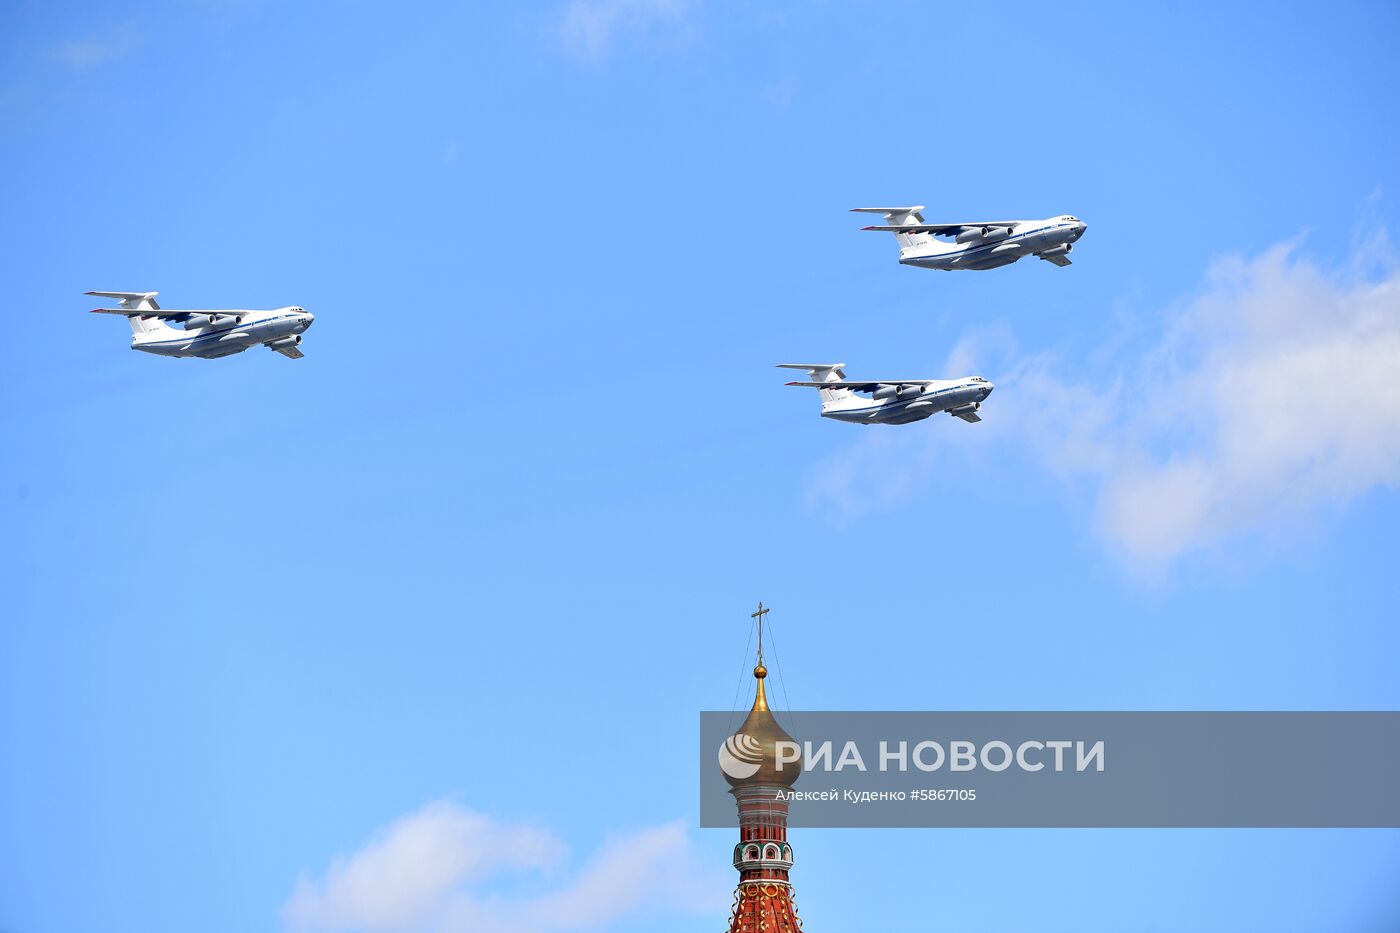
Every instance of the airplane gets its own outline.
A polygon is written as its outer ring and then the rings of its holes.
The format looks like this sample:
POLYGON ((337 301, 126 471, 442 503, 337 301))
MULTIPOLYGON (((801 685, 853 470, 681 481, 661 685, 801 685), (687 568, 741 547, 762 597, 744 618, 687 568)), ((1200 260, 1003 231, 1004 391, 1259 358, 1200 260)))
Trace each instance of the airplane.
POLYGON ((862 227, 866 231, 894 232, 900 248, 900 263, 917 267, 944 270, 986 270, 1010 264, 1030 254, 1063 267, 1072 264, 1069 255, 1074 244, 1086 231, 1086 224, 1073 215, 1061 215, 1041 220, 1007 220, 944 224, 926 224, 921 213, 923 206, 854 208, 853 212, 884 214, 885 224, 862 227), (942 242, 934 237, 949 237, 953 242, 942 242))
POLYGON ((132 349, 163 356, 213 358, 228 356, 260 344, 291 359, 300 359, 305 355, 299 348, 303 333, 314 322, 314 316, 300 307, 290 306, 268 311, 252 310, 162 310, 155 300, 158 292, 89 291, 87 295, 120 299, 118 308, 96 308, 92 312, 127 316, 133 332, 132 349), (182 323, 183 329, 172 327, 169 322, 182 323))
POLYGON ((819 389, 822 417, 856 424, 908 424, 944 411, 971 424, 981 421, 977 411, 995 386, 981 376, 969 376, 948 380, 913 379, 860 382, 845 380, 844 363, 830 364, 778 363, 778 368, 806 370, 815 381, 788 382, 789 386, 813 387, 819 389))

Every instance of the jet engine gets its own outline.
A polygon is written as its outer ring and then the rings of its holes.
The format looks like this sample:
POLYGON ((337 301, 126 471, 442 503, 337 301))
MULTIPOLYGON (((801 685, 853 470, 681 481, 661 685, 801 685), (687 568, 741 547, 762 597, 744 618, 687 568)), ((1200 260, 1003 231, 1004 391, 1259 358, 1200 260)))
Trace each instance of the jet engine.
POLYGON ((294 347, 298 345, 302 342, 302 335, 292 335, 272 341, 265 345, 271 349, 276 350, 288 347, 294 347))
POLYGON ((878 400, 895 398, 893 399, 904 400, 916 397, 922 393, 922 387, 918 385, 896 385, 892 384, 880 386, 872 392, 872 398, 878 400))
POLYGON ((956 417, 961 415, 978 411, 980 408, 980 402, 973 402, 968 404, 954 408, 948 410, 948 414, 956 417))
POLYGON ((186 329, 193 329, 206 326, 210 326, 231 321, 236 325, 241 324, 243 319, 243 315, 199 314, 189 315, 184 325, 186 329))
POLYGON ((1041 259, 1048 259, 1052 257, 1064 255, 1072 251, 1072 244, 1062 244, 1062 245, 1049 249, 1043 251, 1037 254, 1041 259))
POLYGON ((959 243, 968 243, 983 239, 995 239, 1008 236, 1011 228, 1002 226, 967 227, 956 235, 955 240, 959 243))

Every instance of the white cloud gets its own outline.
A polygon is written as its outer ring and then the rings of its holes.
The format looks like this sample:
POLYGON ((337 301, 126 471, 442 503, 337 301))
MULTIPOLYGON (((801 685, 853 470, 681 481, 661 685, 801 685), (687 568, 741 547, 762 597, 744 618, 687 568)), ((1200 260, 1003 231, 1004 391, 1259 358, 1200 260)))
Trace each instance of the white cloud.
POLYGON ((51 56, 81 74, 102 66, 114 64, 128 55, 137 45, 138 39, 135 28, 128 24, 106 35, 80 40, 70 40, 56 45, 49 49, 51 56))
MULTIPOLYGON (((1062 378, 1063 363, 1052 356, 1011 357, 996 381, 1002 386, 988 404, 985 443, 1025 444, 1051 468, 1066 476, 1087 476, 1096 482, 1096 528, 1110 546, 1138 571, 1158 572, 1183 555, 1244 534, 1278 532, 1378 487, 1400 485, 1400 275, 1383 238, 1360 245, 1347 269, 1328 271, 1299 256, 1296 243, 1282 244, 1254 258, 1228 257, 1215 263, 1195 300, 1165 313, 1156 344, 1124 361, 1120 371, 1095 380, 1062 378)), ((881 452, 869 446, 847 452, 810 491, 848 511, 869 505, 839 475, 871 476, 881 452)), ((914 473, 926 475, 935 458, 947 457, 946 442, 935 452, 926 445, 913 451, 914 473)), ((951 372, 972 371, 964 346, 951 372)), ((921 475, 894 481, 908 487, 925 484, 921 475)))
POLYGON ((761 88, 759 92, 759 97, 766 105, 775 110, 782 111, 788 109, 796 98, 798 93, 798 82, 793 76, 787 75, 761 88))
POLYGON ((581 60, 596 64, 607 58, 620 38, 627 37, 644 41, 655 41, 665 36, 672 38, 682 37, 689 30, 686 16, 693 5, 687 0, 570 0, 563 12, 559 28, 566 50, 581 60))
MULTIPOLYGON (((394 822, 357 852, 335 859, 321 880, 300 879, 282 911, 285 925, 298 933, 544 933, 599 929, 633 914, 674 912, 722 912, 728 892, 722 877, 698 863, 683 827, 678 822, 615 838, 592 856, 571 878, 557 880, 558 868, 567 859, 564 845, 549 832, 529 826, 500 823, 449 802, 436 802, 394 822), (524 871, 545 876, 554 885, 532 896, 493 893, 490 881, 524 871)), ((517 889, 521 878, 507 877, 517 889)))

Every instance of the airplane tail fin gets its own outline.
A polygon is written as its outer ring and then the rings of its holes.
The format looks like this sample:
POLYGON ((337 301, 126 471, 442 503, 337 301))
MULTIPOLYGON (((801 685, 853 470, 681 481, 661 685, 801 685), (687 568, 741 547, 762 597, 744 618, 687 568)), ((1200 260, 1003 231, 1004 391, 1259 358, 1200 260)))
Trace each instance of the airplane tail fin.
MULTIPOLYGON (((886 226, 894 226, 926 223, 922 214, 923 205, 903 207, 868 207, 851 209, 855 212, 883 214, 886 226)), ((901 251, 925 247, 936 242, 930 233, 917 233, 895 232, 895 236, 901 251)))
MULTIPOLYGON (((776 365, 780 368, 793 369, 806 371, 814 382, 839 382, 845 379, 844 363, 825 364, 785 363, 776 365)), ((819 388, 818 393, 823 411, 853 397, 853 393, 847 388, 819 388)))
POLYGON ((95 309, 99 311, 110 311, 114 313, 126 314, 134 335, 163 331, 173 330, 158 317, 141 315, 131 312, 146 311, 159 311, 160 307, 154 298, 159 294, 155 291, 145 292, 88 291, 86 295, 118 299, 119 308, 113 309, 95 309))
POLYGON ((170 331, 174 330, 160 318, 151 316, 129 315, 128 319, 134 335, 139 335, 151 333, 170 331))

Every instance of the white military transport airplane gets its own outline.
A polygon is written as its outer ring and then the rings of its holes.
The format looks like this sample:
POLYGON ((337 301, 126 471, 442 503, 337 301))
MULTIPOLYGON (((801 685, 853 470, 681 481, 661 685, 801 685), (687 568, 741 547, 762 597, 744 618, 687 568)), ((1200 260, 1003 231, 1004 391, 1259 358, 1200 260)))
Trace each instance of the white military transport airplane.
POLYGON ((858 382, 845 380, 844 364, 786 364, 778 364, 778 368, 806 370, 815 381, 786 383, 790 386, 813 387, 819 389, 822 417, 858 424, 907 424, 943 411, 973 424, 982 420, 977 413, 981 403, 993 391, 994 385, 978 375, 948 380, 911 379, 858 382))
POLYGON ((985 270, 1009 264, 1031 254, 1060 266, 1071 265, 1069 254, 1073 245, 1085 232, 1086 224, 1073 215, 1062 215, 1042 220, 1006 220, 927 225, 921 213, 924 206, 855 208, 854 212, 884 214, 885 225, 864 226, 863 230, 894 232, 900 248, 900 263, 925 268, 947 270, 985 270), (936 237, 950 238, 953 242, 940 242, 936 237))
POLYGON ((300 307, 285 307, 273 310, 162 310, 154 299, 159 292, 129 292, 91 291, 84 294, 119 299, 119 308, 93 308, 93 312, 127 316, 133 332, 132 349, 163 356, 213 358, 231 355, 261 344, 293 360, 305 356, 300 350, 301 334, 314 322, 314 316, 300 307), (172 327, 168 322, 182 323, 183 329, 172 327))

